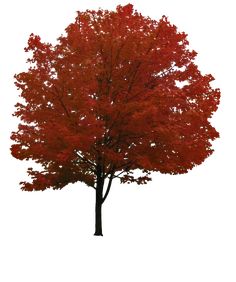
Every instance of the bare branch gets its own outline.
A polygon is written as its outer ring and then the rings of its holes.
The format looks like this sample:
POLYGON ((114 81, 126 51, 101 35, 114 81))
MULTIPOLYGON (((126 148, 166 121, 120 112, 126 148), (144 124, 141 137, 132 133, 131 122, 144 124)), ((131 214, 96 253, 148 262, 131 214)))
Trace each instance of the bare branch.
POLYGON ((96 164, 95 164, 91 161, 81 155, 77 152, 76 151, 77 156, 82 160, 85 162, 89 163, 91 165, 96 168, 96 164))
POLYGON ((121 178, 119 176, 124 173, 125 173, 125 170, 122 170, 121 172, 116 175, 113 176, 113 178, 121 178))
POLYGON ((107 187, 106 191, 102 200, 102 203, 105 201, 109 193, 111 186, 113 178, 113 174, 111 174, 109 178, 108 186, 107 187))

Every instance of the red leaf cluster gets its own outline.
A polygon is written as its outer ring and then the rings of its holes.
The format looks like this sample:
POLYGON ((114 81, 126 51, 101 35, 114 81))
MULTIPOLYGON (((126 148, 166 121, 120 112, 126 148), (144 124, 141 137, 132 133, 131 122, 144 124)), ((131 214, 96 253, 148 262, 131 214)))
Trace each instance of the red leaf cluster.
POLYGON ((17 104, 16 116, 21 118, 18 132, 11 134, 15 143, 12 147, 12 155, 19 159, 32 159, 44 166, 41 172, 29 170, 29 175, 34 179, 32 183, 22 183, 25 190, 43 190, 49 187, 56 189, 61 188, 70 183, 81 181, 90 186, 94 186, 98 164, 102 169, 102 177, 120 177, 122 182, 135 182, 143 184, 150 180, 149 172, 154 171, 173 174, 184 173, 203 162, 212 152, 211 141, 220 135, 211 125, 209 119, 219 104, 220 90, 211 88, 210 83, 214 78, 210 75, 202 75, 194 61, 197 52, 189 50, 185 32, 181 32, 164 17, 157 21, 141 15, 130 5, 118 6, 115 12, 105 10, 78 12, 75 22, 66 27, 66 34, 60 37, 56 45, 43 43, 38 35, 31 34, 25 51, 31 54, 28 60, 30 66, 28 71, 15 75, 16 85, 21 91, 24 102, 17 104), (142 170, 145 176, 131 177, 129 172, 136 169, 142 170))

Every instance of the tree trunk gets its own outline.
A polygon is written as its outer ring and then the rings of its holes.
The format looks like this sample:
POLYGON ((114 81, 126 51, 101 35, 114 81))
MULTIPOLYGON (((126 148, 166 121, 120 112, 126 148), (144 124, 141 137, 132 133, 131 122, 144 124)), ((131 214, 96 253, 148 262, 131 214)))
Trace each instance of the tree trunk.
POLYGON ((94 235, 99 236, 103 236, 102 231, 102 188, 103 188, 102 186, 100 190, 97 186, 96 195, 95 213, 95 231, 94 235))
POLYGON ((96 197, 95 212, 95 231, 94 235, 97 236, 103 236, 102 231, 102 211, 103 193, 103 188, 104 182, 103 180, 99 175, 97 179, 96 193, 96 197))

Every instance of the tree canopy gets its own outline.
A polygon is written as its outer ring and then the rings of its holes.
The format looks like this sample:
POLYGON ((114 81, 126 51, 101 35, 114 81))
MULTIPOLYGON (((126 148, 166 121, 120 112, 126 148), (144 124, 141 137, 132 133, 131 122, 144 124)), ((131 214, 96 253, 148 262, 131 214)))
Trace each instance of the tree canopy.
POLYGON ((32 179, 32 183, 22 182, 22 189, 29 191, 49 188, 60 189, 70 183, 81 181, 96 189, 99 176, 102 180, 120 178, 122 183, 133 182, 143 184, 151 180, 150 173, 155 170, 162 173, 177 174, 185 173, 201 163, 213 152, 211 141, 220 136, 212 126, 209 120, 217 109, 220 97, 220 90, 211 88, 210 82, 215 79, 209 74, 203 76, 194 61, 197 53, 188 48, 187 34, 178 31, 176 26, 171 24, 165 15, 158 21, 141 15, 129 4, 125 6, 117 6, 116 11, 101 10, 78 12, 74 22, 67 27, 65 34, 59 37, 56 44, 43 43, 38 35, 31 34, 25 51, 30 53, 28 61, 30 65, 29 70, 15 75, 16 85, 21 91, 22 103, 17 103, 15 115, 21 119, 18 132, 12 132, 12 155, 21 160, 33 160, 44 168, 39 172, 29 168, 28 172, 32 179), (136 177, 133 173, 137 168, 142 173, 136 177))

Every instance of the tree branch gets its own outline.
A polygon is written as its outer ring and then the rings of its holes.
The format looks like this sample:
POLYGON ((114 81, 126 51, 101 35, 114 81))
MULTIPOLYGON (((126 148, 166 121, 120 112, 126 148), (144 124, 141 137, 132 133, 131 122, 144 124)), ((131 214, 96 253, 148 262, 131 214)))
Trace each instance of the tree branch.
POLYGON ((57 87, 54 86, 55 92, 56 90, 57 95, 56 95, 60 103, 68 118, 71 119, 71 118, 70 114, 65 105, 62 99, 62 95, 61 97, 60 94, 57 88, 57 87))
POLYGON ((109 178, 108 186, 107 187, 106 191, 102 200, 102 203, 105 201, 109 193, 111 186, 113 178, 113 174, 111 174, 109 178))
POLYGON ((96 164, 95 164, 89 160, 82 156, 77 152, 76 152, 78 157, 84 161, 88 163, 96 168, 96 164))
POLYGON ((123 170, 121 172, 116 175, 114 173, 114 176, 112 177, 117 178, 121 178, 119 176, 124 173, 126 172, 123 170))

